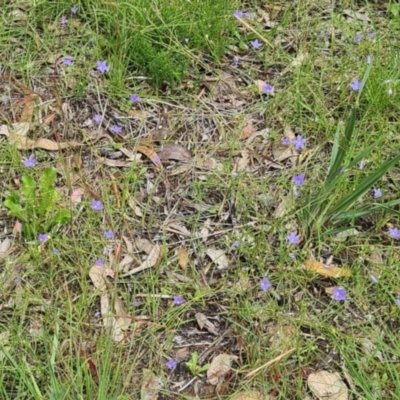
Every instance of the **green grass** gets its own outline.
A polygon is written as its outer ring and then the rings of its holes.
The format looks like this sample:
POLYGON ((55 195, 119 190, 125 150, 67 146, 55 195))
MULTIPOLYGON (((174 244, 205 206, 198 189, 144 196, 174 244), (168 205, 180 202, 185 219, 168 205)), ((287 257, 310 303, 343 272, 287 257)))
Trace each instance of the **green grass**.
POLYGON ((160 399, 192 399, 197 388, 200 398, 230 398, 236 392, 257 390, 276 399, 314 398, 306 381, 309 373, 320 371, 338 372, 348 387, 350 399, 399 398, 399 345, 397 337, 400 293, 399 244, 388 236, 388 227, 398 227, 398 162, 394 162, 371 187, 374 175, 399 151, 398 43, 394 38, 400 27, 399 17, 370 2, 361 11, 355 1, 346 2, 330 11, 310 0, 297 5, 252 1, 244 4, 221 0, 109 2, 79 1, 77 15, 70 15, 70 3, 39 0, 29 7, 24 1, 2 3, 0 30, 1 87, 0 124, 11 128, 27 107, 27 88, 40 94, 32 115, 29 137, 81 141, 86 145, 59 152, 17 150, 16 145, 0 135, 0 167, 2 182, 0 214, 1 240, 10 239, 10 249, 0 262, 0 399, 140 399, 145 368, 152 371, 159 381, 160 399), (27 170, 21 161, 33 152, 38 163, 28 171, 37 182, 51 166, 58 171, 55 187, 60 195, 43 219, 62 208, 71 209, 72 219, 66 226, 52 228, 49 241, 39 245, 37 238, 13 232, 16 219, 8 215, 4 200, 13 191, 21 194, 21 178, 27 170), (145 154, 125 168, 104 165, 101 158, 127 160, 120 150, 136 153, 139 140, 148 140, 155 152, 171 142, 191 150, 193 159, 184 171, 182 162, 164 161, 161 172, 145 154), (215 393, 204 377, 194 378, 185 364, 196 351, 202 366, 223 352, 239 357, 215 393), (123 341, 114 341, 113 330, 104 326, 100 298, 106 292, 112 309, 120 298, 125 310, 111 309, 115 319, 126 317, 130 324, 123 341), (327 278, 304 270, 303 261, 313 259, 328 262, 331 257, 334 264, 351 269, 350 278, 327 278), (279 160, 282 139, 290 130, 307 138, 306 146, 298 156, 279 160), (161 252, 153 267, 128 276, 119 263, 128 255, 132 258, 128 271, 141 265, 149 257, 142 240, 151 248, 158 244, 161 252), (368 54, 374 59, 361 95, 348 89, 353 78, 363 79, 368 54), (199 328, 194 314, 202 311, 218 329, 218 337, 199 328), (100 272, 109 268, 105 291, 95 287, 89 273, 93 267, 100 272), (208 254, 213 247, 224 251, 229 267, 221 270, 208 254), (250 11, 258 17, 244 20, 254 29, 249 30, 231 16, 235 9, 250 11), (368 13, 371 24, 344 16, 344 8, 368 13), (275 95, 260 94, 255 84, 256 78, 274 85, 275 95), (254 51, 248 43, 257 38, 257 31, 273 44, 254 51), (254 137, 248 142, 238 139, 248 120, 252 120, 254 137), (343 302, 332 299, 329 293, 334 287, 345 287, 348 298, 343 302), (71 68, 48 61, 58 54, 75 58, 71 68), (340 241, 333 230, 350 227, 359 232, 340 241), (344 141, 345 126, 354 108, 356 117, 352 134, 344 141), (305 172, 305 184, 294 195, 292 177, 305 172), (103 76, 94 70, 97 60, 107 60, 111 70, 103 76), (85 190, 81 203, 71 203, 70 194, 79 187, 85 190), (302 237, 299 245, 288 245, 286 235, 295 231, 302 237), (90 206, 92 199, 101 199, 105 210, 95 212, 90 206), (259 281, 267 276, 273 288, 262 293, 259 281), (367 210, 365 214, 338 219, 339 213, 367 210), (266 30, 263 10, 278 25, 266 30), (105 114, 101 126, 90 123, 94 114, 105 114), (137 92, 142 100, 131 106, 129 94, 137 92), (373 199, 372 186, 382 188, 382 198, 373 199), (179 366, 172 372, 164 364, 176 358, 179 366), (114 123, 123 127, 122 136, 110 133, 114 123), (184 296, 184 305, 174 305, 174 296, 184 296), (109 228, 116 234, 111 241, 103 236, 109 228), (58 23, 63 14, 70 20, 64 27, 58 23), (360 44, 353 43, 356 33, 364 34, 360 44), (99 257, 105 260, 104 268, 94 267, 99 257), (234 55, 240 57, 239 66, 231 66, 234 55), (275 359, 272 364, 251 375, 254 370, 275 359), (335 181, 335 175, 344 166, 346 172, 335 181), (357 193, 345 207, 342 199, 357 193), (187 266, 182 267, 182 252, 187 254, 187 266), (99 133, 110 136, 90 141, 99 133), (390 207, 370 211, 388 202, 390 207), (371 152, 359 156, 376 142, 371 152), (375 40, 367 35, 376 30, 375 40))

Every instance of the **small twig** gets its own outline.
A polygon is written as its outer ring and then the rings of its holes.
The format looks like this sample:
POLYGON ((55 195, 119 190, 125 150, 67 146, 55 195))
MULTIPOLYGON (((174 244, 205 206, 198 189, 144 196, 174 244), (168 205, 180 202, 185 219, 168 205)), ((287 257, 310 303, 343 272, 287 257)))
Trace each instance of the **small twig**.
POLYGON ((190 381, 189 381, 182 387, 177 391, 180 392, 181 392, 188 387, 191 383, 197 379, 197 377, 192 378, 190 381))
POLYGON ((284 353, 269 361, 263 365, 257 368, 249 373, 244 377, 245 379, 250 377, 252 376, 261 370, 279 361, 291 353, 296 349, 294 348, 292 348, 290 349, 284 353))
POLYGON ((246 28, 250 30, 254 33, 265 43, 272 48, 274 48, 274 46, 266 39, 252 27, 245 21, 239 17, 236 17, 246 28))

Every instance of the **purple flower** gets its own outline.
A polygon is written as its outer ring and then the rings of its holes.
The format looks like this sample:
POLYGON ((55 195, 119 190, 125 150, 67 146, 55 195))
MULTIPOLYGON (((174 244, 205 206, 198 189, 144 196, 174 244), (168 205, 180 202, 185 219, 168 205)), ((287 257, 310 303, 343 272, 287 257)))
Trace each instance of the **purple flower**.
POLYGON ((44 234, 40 234, 38 235, 38 239, 40 243, 44 243, 48 238, 48 236, 45 232, 44 234))
POLYGON ((60 19, 60 24, 61 24, 63 25, 68 23, 68 19, 64 16, 60 19))
POLYGON ((304 183, 305 178, 305 174, 303 172, 302 174, 296 175, 292 178, 293 183, 297 186, 302 186, 304 183))
POLYGON ((23 158, 23 163, 25 167, 30 168, 35 166, 36 162, 35 158, 33 154, 32 154, 28 157, 30 158, 23 158))
POLYGON ((104 208, 102 202, 99 200, 92 200, 91 205, 91 209, 95 211, 102 211, 104 208))
POLYGON ((21 278, 16 278, 14 281, 14 283, 18 285, 19 284, 23 281, 22 280, 21 278))
POLYGON ((297 135, 295 139, 292 142, 292 143, 297 151, 298 150, 304 149, 305 144, 307 140, 307 139, 302 137, 301 135, 297 135))
POLYGON ((266 84, 262 86, 262 90, 263 92, 268 94, 272 93, 274 88, 273 87, 271 84, 267 83, 266 84))
POLYGON ((104 234, 105 238, 108 239, 113 239, 114 237, 114 232, 111 230, 107 230, 109 231, 105 231, 104 234))
POLYGON ((185 302, 182 296, 174 296, 174 304, 178 305, 182 305, 185 302))
POLYGON ((96 68, 102 73, 108 72, 109 70, 109 66, 107 65, 107 61, 99 61, 101 60, 97 61, 97 66, 96 68))
POLYGON ((98 114, 97 114, 93 116, 93 121, 96 123, 101 123, 102 119, 102 116, 98 114))
POLYGON ((237 18, 242 18, 243 16, 243 12, 241 10, 237 10, 232 14, 237 18))
POLYGON ((245 12, 244 14, 243 12, 243 17, 251 19, 253 18, 253 14, 250 12, 245 12))
POLYGON ((159 156, 157 155, 153 156, 152 159, 153 163, 157 164, 161 162, 161 160, 159 156))
POLYGON ((372 57, 373 56, 369 55, 368 54, 366 62, 368 65, 372 63, 372 57))
POLYGON ((350 84, 349 87, 354 91, 359 91, 361 88, 361 84, 357 78, 354 78, 350 84))
POLYGON ((240 241, 233 241, 235 242, 231 243, 230 247, 232 248, 236 248, 239 247, 240 243, 240 241))
POLYGON ((68 56, 66 57, 64 57, 63 60, 63 64, 67 66, 71 66, 73 63, 73 58, 68 56))
POLYGON ((397 298, 395 301, 398 306, 400 306, 400 298, 397 298))
POLYGON ((105 265, 105 261, 102 259, 97 259, 95 263, 96 266, 103 267, 105 265))
POLYGON ((53 254, 59 254, 59 250, 57 248, 53 247, 52 250, 53 254))
POLYGON ((259 39, 255 39, 255 40, 250 42, 251 45, 253 49, 258 49, 263 45, 257 40, 259 39))
POLYGON ((78 7, 76 6, 72 6, 74 7, 71 7, 70 11, 74 14, 76 14, 78 11, 78 7))
POLYGON ((391 238, 398 240, 400 240, 400 230, 396 227, 394 228, 389 228, 388 233, 391 238))
POLYGON ((291 244, 299 244, 300 240, 300 235, 298 235, 294 232, 290 232, 286 237, 290 245, 291 244))
POLYGON ((130 100, 133 104, 139 102, 140 99, 138 95, 136 94, 131 94, 130 96, 130 100))
POLYGON ((382 193, 380 188, 374 188, 373 191, 374 198, 378 198, 382 196, 382 193))
POLYGON ((370 278, 373 283, 377 284, 378 283, 378 279, 373 275, 370 275, 370 278))
POLYGON ((291 143, 290 139, 286 137, 285 136, 282 140, 282 144, 286 146, 290 145, 291 143))
POLYGON ((374 39, 376 36, 376 32, 375 31, 370 33, 369 32, 368 36, 370 39, 374 39))
POLYGON ((175 360, 171 359, 170 360, 165 363, 167 364, 165 364, 168 369, 172 370, 176 368, 177 364, 177 362, 175 360))
POLYGON ((118 125, 113 125, 111 129, 113 133, 118 134, 122 133, 122 127, 121 127, 118 125))
POLYGON ((234 56, 232 63, 233 61, 233 65, 237 66, 239 64, 240 60, 241 59, 237 56, 234 56))
POLYGON ((267 292, 269 288, 273 287, 272 286, 272 285, 268 279, 267 278, 263 278, 260 283, 261 290, 264 292, 267 292))
POLYGON ((354 41, 356 43, 360 43, 360 42, 362 38, 362 34, 360 33, 359 33, 355 36, 354 41))
POLYGON ((332 295, 333 299, 340 301, 345 301, 346 299, 346 289, 342 287, 338 287, 333 290, 332 295))
POLYGON ((134 299, 133 303, 132 303, 134 307, 136 307, 140 305, 141 301, 141 300, 137 298, 135 299, 134 299))

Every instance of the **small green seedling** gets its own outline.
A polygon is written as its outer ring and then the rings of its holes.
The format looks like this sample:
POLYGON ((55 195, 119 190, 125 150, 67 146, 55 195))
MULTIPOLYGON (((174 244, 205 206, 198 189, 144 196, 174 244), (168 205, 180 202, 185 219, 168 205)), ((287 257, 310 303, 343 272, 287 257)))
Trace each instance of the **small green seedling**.
POLYGON ((211 364, 206 364, 202 366, 198 365, 198 361, 199 357, 197 352, 195 351, 192 355, 190 360, 189 361, 185 363, 188 368, 193 376, 202 376, 201 374, 209 369, 210 365, 211 364))
POLYGON ((22 230, 27 239, 30 240, 37 238, 38 234, 47 233, 56 226, 66 224, 70 221, 71 217, 70 211, 66 209, 59 209, 59 203, 60 195, 54 185, 56 177, 56 172, 54 168, 45 169, 37 182, 27 173, 23 174, 21 180, 20 194, 14 191, 6 197, 4 204, 8 210, 8 215, 16 217, 22 222, 22 230))

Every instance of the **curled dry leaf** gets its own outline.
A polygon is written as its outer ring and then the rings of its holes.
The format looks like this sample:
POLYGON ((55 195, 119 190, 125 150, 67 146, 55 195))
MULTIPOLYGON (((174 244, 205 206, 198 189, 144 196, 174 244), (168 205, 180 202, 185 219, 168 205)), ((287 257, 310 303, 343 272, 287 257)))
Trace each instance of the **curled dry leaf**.
POLYGON ((128 329, 130 324, 132 320, 129 316, 126 315, 126 311, 122 301, 118 296, 116 296, 114 305, 115 309, 115 314, 113 318, 113 323, 111 333, 111 335, 115 342, 119 342, 124 339, 125 335, 125 331, 128 329))
POLYGON ((81 188, 76 188, 78 189, 74 189, 70 197, 71 202, 73 203, 77 203, 81 202, 82 197, 84 193, 84 190, 81 188))
POLYGON ((146 254, 150 254, 154 246, 153 245, 149 240, 142 238, 138 238, 135 240, 135 244, 138 250, 141 251, 145 252, 146 254))
POLYGON ((217 264, 218 269, 226 269, 229 267, 229 263, 228 259, 223 250, 212 247, 213 248, 207 248, 206 253, 211 259, 215 264, 217 264))
POLYGON ((197 313, 196 312, 195 317, 199 326, 201 330, 205 327, 207 331, 215 335, 218 335, 218 332, 215 327, 214 324, 210 321, 209 320, 205 314, 201 313, 197 313))
POLYGON ((160 389, 161 390, 162 386, 161 382, 157 377, 152 371, 147 369, 143 369, 143 379, 141 389, 141 400, 157 400, 160 389))
POLYGON ((189 259, 186 247, 184 245, 180 247, 178 251, 178 261, 181 268, 185 271, 186 271, 189 259))
POLYGON ((155 267, 161 260, 161 248, 156 243, 152 249, 148 256, 147 260, 144 261, 139 267, 135 268, 124 274, 123 275, 124 277, 130 275, 135 274, 149 268, 155 267))
POLYGON ((246 125, 243 129, 240 135, 239 140, 246 140, 252 134, 253 126, 251 119, 250 121, 248 121, 246 125))
POLYGON ((306 270, 328 277, 338 278, 341 277, 347 277, 351 276, 351 270, 347 268, 343 267, 339 267, 332 265, 328 266, 320 262, 313 260, 307 260, 303 263, 306 270))
POLYGON ((174 144, 170 143, 172 144, 167 144, 163 147, 162 151, 159 152, 158 155, 161 160, 175 160, 185 162, 189 162, 192 158, 191 154, 186 148, 181 145, 177 144, 174 144))
POLYGON ((231 368, 231 362, 239 358, 236 356, 225 354, 220 354, 213 359, 209 368, 207 371, 207 378, 210 384, 217 385, 220 377, 224 376, 231 368))
POLYGON ((138 151, 143 154, 151 160, 156 166, 158 170, 162 170, 163 168, 163 166, 158 155, 154 150, 152 147, 145 146, 143 145, 139 145, 137 148, 138 151))
POLYGON ((308 378, 308 385, 310 389, 317 398, 321 400, 348 400, 348 389, 346 385, 343 381, 338 373, 330 373, 326 371, 321 371, 319 372, 310 374, 308 378))

